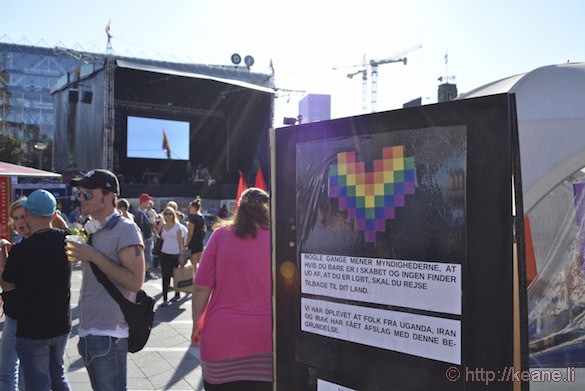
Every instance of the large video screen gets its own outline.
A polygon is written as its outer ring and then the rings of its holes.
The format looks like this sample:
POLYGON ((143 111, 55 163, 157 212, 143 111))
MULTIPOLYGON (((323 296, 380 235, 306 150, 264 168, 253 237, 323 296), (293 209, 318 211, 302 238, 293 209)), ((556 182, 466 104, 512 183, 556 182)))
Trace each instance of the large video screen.
POLYGON ((148 118, 142 117, 128 116, 127 125, 127 158, 134 158, 160 159, 179 160, 190 160, 189 150, 190 140, 190 122, 172 120, 148 118))

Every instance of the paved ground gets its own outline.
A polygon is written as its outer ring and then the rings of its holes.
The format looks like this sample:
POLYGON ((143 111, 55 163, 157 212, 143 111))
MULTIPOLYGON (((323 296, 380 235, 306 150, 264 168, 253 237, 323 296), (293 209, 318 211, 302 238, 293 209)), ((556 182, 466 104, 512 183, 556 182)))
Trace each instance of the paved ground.
MULTIPOLYGON (((181 293, 182 297, 179 301, 162 308, 157 308, 162 301, 161 296, 162 290, 160 278, 144 283, 144 289, 157 300, 154 326, 151 336, 145 348, 140 352, 128 355, 128 390, 203 390, 198 348, 190 346, 190 336, 192 327, 190 294, 181 293)), ((92 390, 87 372, 77 351, 77 329, 79 321, 77 307, 81 282, 81 271, 76 268, 72 276, 72 315, 73 319, 71 337, 67 347, 66 358, 67 375, 73 391, 86 391, 92 390)), ((3 326, 3 318, 0 325, 3 326)))
MULTIPOLYGON (((157 308, 154 326, 149 342, 143 350, 134 354, 128 354, 128 390, 132 391, 143 390, 203 390, 198 348, 190 346, 190 336, 192 327, 190 295, 181 293, 182 297, 179 301, 162 308, 157 308)), ((67 375, 73 391, 90 391, 91 387, 88 376, 82 361, 77 351, 77 333, 78 319, 77 305, 81 283, 81 273, 79 269, 75 269, 72 276, 72 306, 73 326, 66 356, 67 375)), ((585 389, 585 368, 576 368, 574 382, 546 383, 531 382, 530 389, 540 391, 558 390, 575 391, 581 391, 585 389)), ((157 300, 156 307, 161 303, 161 278, 144 283, 144 289, 157 300)), ((3 322, 2 318, 0 324, 2 328, 3 322)))

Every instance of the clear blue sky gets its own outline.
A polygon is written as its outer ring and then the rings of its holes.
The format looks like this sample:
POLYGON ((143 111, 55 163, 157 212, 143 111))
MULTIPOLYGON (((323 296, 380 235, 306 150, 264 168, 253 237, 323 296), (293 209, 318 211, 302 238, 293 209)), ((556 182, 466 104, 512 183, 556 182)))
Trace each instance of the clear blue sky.
MULTIPOLYGON (((378 111, 399 108, 405 102, 421 96, 424 103, 436 103, 438 76, 454 76, 460 92, 465 92, 489 82, 551 64, 583 61, 585 57, 585 1, 579 0, 393 0, 348 2, 320 0, 246 0, 170 0, 165 2, 149 0, 100 1, 32 0, 2 0, 0 36, 5 35, 14 42, 42 43, 48 46, 60 45, 86 50, 104 52, 106 44, 105 26, 110 19, 114 51, 121 55, 229 65, 231 53, 255 57, 254 71, 268 71, 269 61, 273 59, 277 88, 332 94, 332 117, 341 117, 361 113, 361 83, 359 78, 347 79, 348 68, 335 71, 331 68, 362 63, 363 58, 379 60, 419 44, 423 47, 408 54, 408 64, 386 64, 379 67, 378 111), (448 65, 443 62, 448 51, 448 65)), ((285 94, 281 92, 277 100, 276 125, 280 125, 280 116, 295 116, 302 93, 285 94)))

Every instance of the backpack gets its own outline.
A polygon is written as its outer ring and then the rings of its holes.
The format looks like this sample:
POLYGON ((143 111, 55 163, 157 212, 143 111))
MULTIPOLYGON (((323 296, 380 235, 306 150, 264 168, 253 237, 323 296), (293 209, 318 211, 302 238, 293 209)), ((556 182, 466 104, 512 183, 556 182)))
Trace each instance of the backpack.
POLYGON ((151 238, 152 234, 152 223, 149 218, 145 211, 138 209, 136 215, 135 222, 141 230, 143 234, 145 239, 151 238))

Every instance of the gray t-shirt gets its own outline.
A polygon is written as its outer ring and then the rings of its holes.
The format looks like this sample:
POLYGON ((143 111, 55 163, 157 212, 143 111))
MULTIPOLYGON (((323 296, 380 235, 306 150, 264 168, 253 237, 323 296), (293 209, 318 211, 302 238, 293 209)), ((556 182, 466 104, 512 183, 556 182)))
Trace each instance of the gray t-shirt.
MULTIPOLYGON (((79 315, 80 319, 79 336, 94 335, 109 336, 121 338, 128 337, 128 327, 123 314, 118 304, 97 280, 89 262, 82 262, 82 273, 83 277, 79 303, 79 315)), ((119 218, 117 223, 111 228, 107 226, 95 233, 92 238, 92 246, 113 262, 121 264, 117 254, 125 247, 139 245, 144 248, 141 231, 137 225, 128 219, 119 218)), ((127 299, 134 302, 136 297, 136 293, 115 285, 127 299)))

